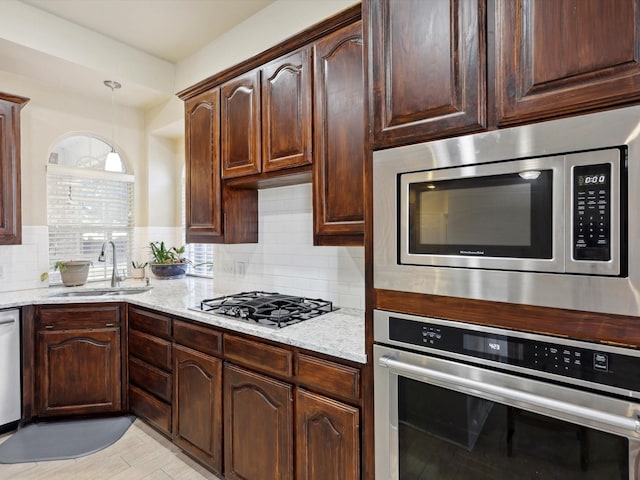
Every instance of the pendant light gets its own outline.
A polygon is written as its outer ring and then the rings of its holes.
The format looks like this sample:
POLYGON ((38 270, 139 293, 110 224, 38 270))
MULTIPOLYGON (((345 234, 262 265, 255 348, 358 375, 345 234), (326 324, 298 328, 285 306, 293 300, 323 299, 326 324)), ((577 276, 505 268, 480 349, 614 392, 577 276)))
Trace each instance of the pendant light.
POLYGON ((114 94, 115 90, 121 88, 121 84, 112 80, 105 80, 104 83, 107 87, 111 89, 112 117, 112 129, 111 150, 108 154, 105 161, 105 171, 120 172, 122 171, 122 162, 120 156, 115 150, 115 111, 114 94))

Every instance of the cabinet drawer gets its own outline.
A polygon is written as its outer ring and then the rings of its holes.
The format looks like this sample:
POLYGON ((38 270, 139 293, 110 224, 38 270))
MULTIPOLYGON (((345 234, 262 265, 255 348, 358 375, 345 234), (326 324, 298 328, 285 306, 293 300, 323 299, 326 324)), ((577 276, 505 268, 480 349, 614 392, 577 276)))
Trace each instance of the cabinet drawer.
POLYGON ((129 376, 130 382, 170 403, 171 403, 171 395, 172 389, 171 374, 150 365, 135 357, 129 357, 129 376))
POLYGON ((160 314, 151 312, 130 306, 128 312, 129 326, 134 329, 169 340, 171 339, 171 318, 160 314))
POLYGON ((63 330, 113 327, 120 324, 120 308, 119 304, 113 304, 97 305, 69 305, 53 307, 42 307, 38 308, 36 324, 36 329, 39 330, 45 329, 50 330, 63 330))
POLYGON ((358 401, 360 397, 360 373, 358 369, 321 359, 302 354, 298 355, 297 370, 297 377, 300 383, 308 387, 338 398, 354 401, 358 401))
POLYGON ((293 355, 290 351, 280 348, 229 335, 224 335, 224 346, 225 358, 236 363, 241 364, 263 371, 286 377, 291 377, 293 373, 292 365, 293 363, 293 355))
POLYGON ((209 327, 195 325, 175 319, 173 327, 173 337, 175 342, 192 348, 203 353, 214 355, 221 355, 222 347, 222 333, 215 330, 209 327))
POLYGON ((171 342, 134 330, 129 330, 129 353, 145 361, 150 364, 171 372, 172 359, 171 352, 171 342))
POLYGON ((147 421, 170 436, 171 431, 171 406, 154 397, 150 394, 134 386, 130 386, 129 391, 130 410, 137 416, 147 421))

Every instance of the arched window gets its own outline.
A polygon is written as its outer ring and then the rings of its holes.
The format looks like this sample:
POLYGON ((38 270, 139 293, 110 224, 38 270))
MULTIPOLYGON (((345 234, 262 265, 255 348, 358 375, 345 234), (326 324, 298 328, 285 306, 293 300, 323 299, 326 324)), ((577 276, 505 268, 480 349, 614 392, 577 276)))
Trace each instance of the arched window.
POLYGON ((112 241, 116 246, 117 268, 121 276, 129 271, 133 241, 133 175, 126 174, 126 166, 122 163, 119 172, 105 171, 105 158, 111 150, 111 145, 91 135, 73 135, 60 140, 50 152, 47 168, 47 211, 49 234, 50 284, 60 283, 59 275, 54 270, 55 262, 70 260, 88 260, 92 262, 89 274, 89 281, 111 279, 112 265, 112 249, 110 245, 106 253, 106 262, 97 262, 104 242, 112 241))

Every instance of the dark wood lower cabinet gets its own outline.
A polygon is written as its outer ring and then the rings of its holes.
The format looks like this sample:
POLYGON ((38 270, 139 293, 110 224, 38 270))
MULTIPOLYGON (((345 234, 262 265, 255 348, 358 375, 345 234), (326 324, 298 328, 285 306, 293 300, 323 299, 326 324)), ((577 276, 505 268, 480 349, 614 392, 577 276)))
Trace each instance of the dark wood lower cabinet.
POLYGON ((224 443, 225 475, 227 479, 256 480, 287 480, 293 478, 293 386, 243 369, 230 364, 224 364, 224 383, 225 439, 224 443))
POLYGON ((173 442, 217 472, 221 472, 222 462, 222 361, 218 359, 191 349, 174 344, 173 349, 174 396, 173 405, 173 442))
POLYGON ((296 397, 296 480, 356 480, 360 478, 359 409, 304 390, 298 389, 296 397))
POLYGON ((36 353, 37 357, 36 378, 37 416, 76 415, 96 413, 116 412, 121 410, 121 371, 120 326, 110 328, 79 330, 41 330, 36 333, 36 353))
POLYGON ((130 410, 138 417, 149 423, 156 428, 167 435, 171 435, 171 405, 164 402, 144 390, 133 385, 129 386, 129 398, 130 410))

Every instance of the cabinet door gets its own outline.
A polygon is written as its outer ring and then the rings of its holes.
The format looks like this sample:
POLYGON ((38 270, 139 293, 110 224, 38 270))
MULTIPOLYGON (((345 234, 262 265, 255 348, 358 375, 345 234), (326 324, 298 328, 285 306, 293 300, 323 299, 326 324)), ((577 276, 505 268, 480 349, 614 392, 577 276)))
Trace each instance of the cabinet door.
POLYGON ((372 63, 370 71, 372 85, 373 117, 370 121, 373 126, 373 147, 379 148, 427 140, 481 130, 486 125, 486 68, 485 37, 486 13, 485 0, 370 0, 370 31, 372 63))
POLYGON ((259 71, 251 71, 222 85, 221 90, 221 140, 222 178, 229 178, 259 173, 261 169, 260 152, 261 139, 260 124, 260 106, 259 71))
POLYGON ((221 241, 223 233, 222 210, 222 198, 219 151, 220 147, 219 102, 219 90, 215 89, 201 94, 188 100, 185 104, 186 154, 186 242, 207 243, 221 241))
POLYGON ((218 472, 221 472, 222 452, 222 361, 218 359, 178 345, 173 345, 174 369, 173 439, 176 444, 218 472))
POLYGON ((225 449, 225 478, 230 479, 255 480, 285 480, 293 478, 293 449, 292 430, 293 426, 292 389, 290 385, 242 369, 225 363, 224 372, 225 449))
POLYGON ((356 480, 360 478, 359 417, 359 412, 357 408, 299 389, 296 396, 296 479, 301 480, 321 480, 325 479, 346 480, 356 480))
POLYGON ((314 113, 315 145, 313 174, 314 200, 314 244, 319 245, 362 245, 364 232, 364 194, 363 180, 365 152, 365 126, 362 23, 358 22, 338 31, 317 42, 314 47, 315 105, 314 113))
POLYGON ((637 0, 567 0, 545 1, 521 0, 497 0, 495 18, 495 48, 496 76, 495 80, 496 114, 498 124, 505 125, 566 115, 627 102, 640 100, 640 71, 638 51, 638 36, 640 32, 640 14, 637 0))
POLYGON ((20 244, 22 239, 21 216, 20 154, 20 109, 29 99, 0 93, 0 245, 13 244, 20 244))
POLYGON ((37 351, 36 364, 36 371, 38 415, 42 416, 87 414, 92 413, 116 412, 121 409, 121 375, 120 328, 116 327, 96 330, 51 331, 45 330, 37 332, 36 347, 37 351))
POLYGON ((311 164, 312 121, 311 117, 312 94, 310 48, 302 50, 272 62, 262 68, 261 89, 262 111, 262 149, 263 171, 272 171, 286 168, 311 164))

